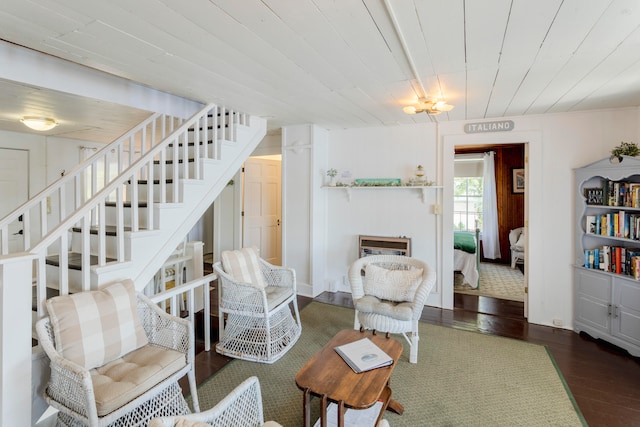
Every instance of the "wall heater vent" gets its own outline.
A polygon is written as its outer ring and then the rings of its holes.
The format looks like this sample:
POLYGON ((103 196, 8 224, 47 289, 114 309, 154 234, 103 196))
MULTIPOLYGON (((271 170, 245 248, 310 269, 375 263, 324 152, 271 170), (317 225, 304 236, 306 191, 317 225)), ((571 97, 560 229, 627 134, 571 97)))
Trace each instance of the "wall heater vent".
POLYGON ((400 237, 393 237, 373 236, 359 235, 359 256, 362 257, 381 254, 384 255, 396 255, 411 256, 411 239, 404 236, 400 237))

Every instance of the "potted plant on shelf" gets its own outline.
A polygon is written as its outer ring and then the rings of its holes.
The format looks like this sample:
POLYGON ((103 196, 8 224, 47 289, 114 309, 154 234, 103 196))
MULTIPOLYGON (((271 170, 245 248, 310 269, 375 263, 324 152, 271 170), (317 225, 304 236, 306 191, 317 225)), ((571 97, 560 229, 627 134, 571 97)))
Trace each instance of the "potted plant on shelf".
POLYGON ((329 186, 334 187, 336 186, 336 181, 335 177, 337 176, 337 171, 335 168, 331 168, 326 172, 327 175, 330 179, 329 186))
POLYGON ((615 147, 611 151, 611 160, 617 160, 619 163, 622 159, 621 155, 635 157, 640 155, 640 149, 636 143, 632 142, 628 142, 622 141, 619 145, 615 147))

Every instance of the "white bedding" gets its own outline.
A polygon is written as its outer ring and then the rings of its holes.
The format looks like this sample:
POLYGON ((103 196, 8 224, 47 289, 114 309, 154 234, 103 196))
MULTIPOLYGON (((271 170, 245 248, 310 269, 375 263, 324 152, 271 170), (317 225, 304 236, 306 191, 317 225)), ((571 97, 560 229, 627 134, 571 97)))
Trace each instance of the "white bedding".
POLYGON ((454 249, 454 271, 460 271, 464 277, 463 283, 468 285, 475 289, 478 287, 478 283, 479 275, 476 264, 476 254, 471 254, 462 250, 454 249))

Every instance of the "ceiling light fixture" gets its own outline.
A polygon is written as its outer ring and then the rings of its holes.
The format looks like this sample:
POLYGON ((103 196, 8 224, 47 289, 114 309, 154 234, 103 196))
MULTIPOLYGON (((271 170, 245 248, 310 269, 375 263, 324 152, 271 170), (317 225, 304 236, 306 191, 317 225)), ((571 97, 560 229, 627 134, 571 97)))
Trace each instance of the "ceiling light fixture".
POLYGON ((425 112, 430 115, 435 115, 452 110, 455 106, 450 105, 443 101, 431 100, 424 98, 419 98, 417 106, 408 106, 403 108, 403 111, 407 114, 414 114, 422 112, 425 112))
POLYGON ((21 119, 21 122, 31 129, 38 131, 47 131, 52 129, 59 124, 53 118, 41 117, 30 116, 26 116, 21 119))

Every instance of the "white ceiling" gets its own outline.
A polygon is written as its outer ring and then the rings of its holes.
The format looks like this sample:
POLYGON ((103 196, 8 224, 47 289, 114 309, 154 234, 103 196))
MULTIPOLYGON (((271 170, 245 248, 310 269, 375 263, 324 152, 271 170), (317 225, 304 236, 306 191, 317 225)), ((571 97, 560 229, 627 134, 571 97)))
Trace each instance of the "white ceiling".
MULTIPOLYGON (((268 118, 270 129, 292 124, 313 123, 329 129, 450 120, 467 120, 640 105, 640 0, 203 0, 3 0, 0 16, 0 39, 24 46, 203 103, 214 102, 268 118), (438 116, 403 114, 402 108, 422 96, 442 98, 456 108, 438 116)), ((68 95, 4 84, 0 84, 0 127, 5 125, 14 107, 23 111, 48 105, 54 114, 77 119, 71 137, 89 138, 89 133, 149 114, 143 111, 76 98, 71 103, 68 95)))

